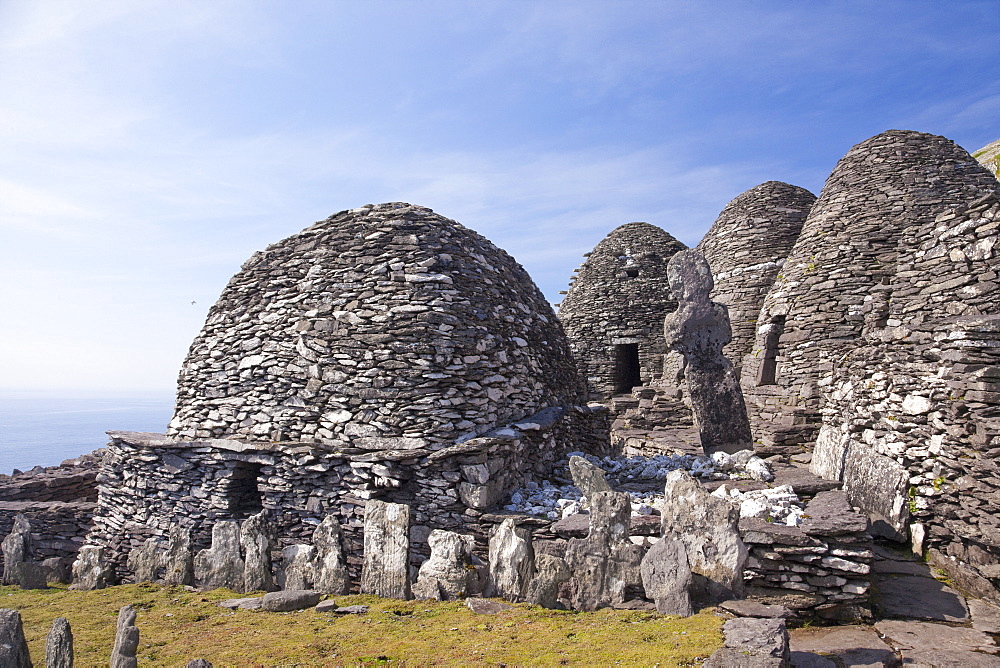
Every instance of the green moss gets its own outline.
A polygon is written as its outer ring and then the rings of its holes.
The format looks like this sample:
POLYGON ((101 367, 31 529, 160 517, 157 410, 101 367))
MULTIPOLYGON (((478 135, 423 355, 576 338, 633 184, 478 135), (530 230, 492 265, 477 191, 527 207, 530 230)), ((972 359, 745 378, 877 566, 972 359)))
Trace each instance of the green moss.
POLYGON ((706 611, 690 618, 663 617, 649 612, 604 610, 587 613, 548 610, 524 604, 494 616, 475 615, 461 602, 398 601, 365 596, 334 597, 342 605, 363 604, 371 606, 368 615, 335 616, 309 610, 287 613, 219 609, 216 602, 239 595, 226 590, 194 594, 181 588, 143 584, 121 586, 89 592, 71 592, 61 588, 31 591, 0 586, 0 606, 20 610, 30 648, 36 664, 44 658, 44 641, 54 619, 64 615, 72 624, 77 666, 106 665, 112 646, 118 609, 127 604, 137 607, 140 633, 139 663, 150 666, 175 666, 202 657, 216 665, 275 664, 370 666, 504 664, 511 665, 654 665, 693 665, 722 645, 721 618, 706 611))

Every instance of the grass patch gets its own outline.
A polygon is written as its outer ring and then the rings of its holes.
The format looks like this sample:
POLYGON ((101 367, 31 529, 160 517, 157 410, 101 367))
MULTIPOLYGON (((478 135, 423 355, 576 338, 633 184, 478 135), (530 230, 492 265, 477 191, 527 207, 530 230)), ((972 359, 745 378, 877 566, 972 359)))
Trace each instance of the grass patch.
POLYGON ((482 665, 698 665, 722 644, 721 618, 707 611, 689 618, 666 617, 647 612, 604 610, 586 613, 549 610, 523 604, 495 616, 473 615, 462 602, 402 601, 365 596, 332 597, 342 605, 363 604, 371 606, 368 615, 335 616, 309 610, 287 613, 225 610, 215 603, 238 595, 226 590, 195 594, 178 587, 144 584, 119 586, 84 593, 59 588, 25 591, 12 587, 0 587, 0 607, 20 610, 34 664, 44 663, 44 640, 55 617, 65 616, 72 626, 77 666, 107 665, 113 643, 117 611, 128 603, 136 607, 140 632, 139 663, 145 666, 184 666, 189 659, 206 658, 216 666, 249 665, 367 666, 482 665))

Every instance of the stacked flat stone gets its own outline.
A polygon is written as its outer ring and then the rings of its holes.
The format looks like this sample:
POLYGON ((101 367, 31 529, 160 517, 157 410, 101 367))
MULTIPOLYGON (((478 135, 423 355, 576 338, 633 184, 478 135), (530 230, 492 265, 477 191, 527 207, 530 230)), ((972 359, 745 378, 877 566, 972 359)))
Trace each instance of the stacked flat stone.
POLYGON ((587 377, 591 393, 600 398, 631 390, 620 386, 620 379, 616 379, 616 345, 638 344, 638 358, 642 383, 647 384, 659 376, 662 370, 662 357, 667 351, 662 339, 662 327, 665 316, 677 308, 667 286, 666 265, 671 257, 686 246, 658 227, 644 222, 635 222, 618 227, 597 245, 580 268, 560 306, 559 315, 580 368, 587 377))
POLYGON ((971 201, 996 185, 996 179, 962 149, 944 137, 909 131, 890 130, 854 146, 836 166, 811 210, 800 235, 761 309, 753 351, 744 359, 742 379, 749 410, 757 425, 757 436, 767 446, 811 442, 817 435, 822 400, 818 383, 846 353, 858 345, 864 322, 863 306, 873 287, 894 276, 899 245, 907 228, 971 201), (778 361, 773 380, 759 377, 760 366, 772 357, 778 361))
POLYGON ((193 344, 180 372, 176 411, 167 435, 179 440, 231 438, 253 441, 315 442, 380 450, 443 447, 458 438, 477 435, 551 405, 579 404, 585 396, 566 339, 552 309, 522 267, 484 237, 424 207, 391 203, 340 212, 254 255, 230 281, 193 344))
POLYGON ((723 350, 740 372, 743 357, 751 352, 761 306, 799 235, 804 222, 816 198, 810 191, 778 181, 768 181, 744 192, 728 203, 696 248, 709 262, 715 281, 711 299, 728 307, 732 330, 732 340, 723 350))
MULTIPOLYGON (((30 520, 34 532, 38 537, 34 542, 35 555, 38 560, 59 559, 67 563, 71 563, 92 525, 97 504, 93 502, 74 502, 52 501, 45 502, 23 501, 0 502, 0 536, 5 536, 12 530, 16 516, 22 514, 30 520)), ((3 556, 0 551, 0 568, 2 568, 3 556)))
POLYGON ((818 618, 833 621, 854 621, 869 618, 868 600, 871 564, 873 557, 871 535, 866 532, 867 518, 852 510, 843 491, 821 491, 806 507, 807 520, 801 526, 787 526, 744 517, 739 523, 740 536, 750 550, 744 573, 748 597, 769 604, 779 604, 791 609, 801 618, 818 618))
POLYGON ((944 566, 957 568, 954 579, 983 596, 998 597, 995 583, 1000 581, 1000 475, 997 464, 1000 447, 1000 187, 994 178, 992 192, 908 228, 894 273, 886 284, 873 291, 864 306, 865 340, 829 375, 828 401, 812 467, 817 474, 843 481, 852 503, 880 520, 876 528, 899 539, 910 532, 916 551, 933 550, 955 558, 940 561, 944 566))

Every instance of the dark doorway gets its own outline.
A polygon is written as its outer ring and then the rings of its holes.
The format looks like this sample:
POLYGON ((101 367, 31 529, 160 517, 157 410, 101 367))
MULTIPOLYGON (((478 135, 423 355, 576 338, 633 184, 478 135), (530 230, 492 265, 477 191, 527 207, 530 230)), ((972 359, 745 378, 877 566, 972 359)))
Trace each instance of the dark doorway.
POLYGON ((258 483, 262 465, 250 462, 236 461, 229 483, 227 499, 230 513, 234 519, 245 519, 263 510, 263 499, 258 483))
POLYGON ((638 343, 615 345, 615 359, 614 376, 615 394, 629 393, 633 388, 642 384, 639 358, 638 343))
POLYGON ((771 319, 770 326, 764 340, 763 357, 758 373, 758 386, 771 385, 776 384, 778 344, 784 329, 786 316, 778 315, 771 319))

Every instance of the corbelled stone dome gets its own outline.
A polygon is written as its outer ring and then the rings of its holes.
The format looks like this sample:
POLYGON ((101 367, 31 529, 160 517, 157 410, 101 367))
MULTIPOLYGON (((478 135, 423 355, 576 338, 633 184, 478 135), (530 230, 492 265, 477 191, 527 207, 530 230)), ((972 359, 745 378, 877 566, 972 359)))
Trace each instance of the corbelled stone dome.
POLYGON ((743 358, 752 348, 760 308, 797 238, 816 196, 802 188, 778 181, 768 181, 744 192, 728 203, 697 247, 710 264, 716 285, 710 298, 728 307, 732 328, 732 340, 724 349, 725 356, 739 369, 743 358))
POLYGON ((909 227, 934 219, 938 214, 970 202, 996 186, 996 179, 963 149, 944 137, 911 131, 889 130, 856 145, 838 162, 809 214, 798 239, 762 307, 753 351, 745 359, 741 378, 749 407, 760 425, 777 425, 789 434, 774 441, 807 442, 815 437, 821 399, 818 383, 858 342, 864 321, 863 306, 875 287, 887 283, 895 273, 899 242, 909 227))
POLYGON ((628 391, 631 387, 649 382, 658 377, 662 369, 662 357, 667 352, 662 333, 664 317, 678 307, 670 294, 666 276, 666 264, 672 256, 687 247, 659 227, 643 222, 634 222, 618 227, 597 245, 581 267, 560 307, 559 314, 581 370, 585 372, 592 393, 601 397, 628 391))
POLYGON ((191 348, 179 375, 176 411, 167 435, 177 439, 227 438, 254 441, 308 441, 377 449, 435 448, 529 415, 550 406, 579 404, 586 399, 562 329, 550 306, 522 267, 503 251, 478 234, 423 207, 390 202, 341 212, 253 255, 228 284, 191 348))

